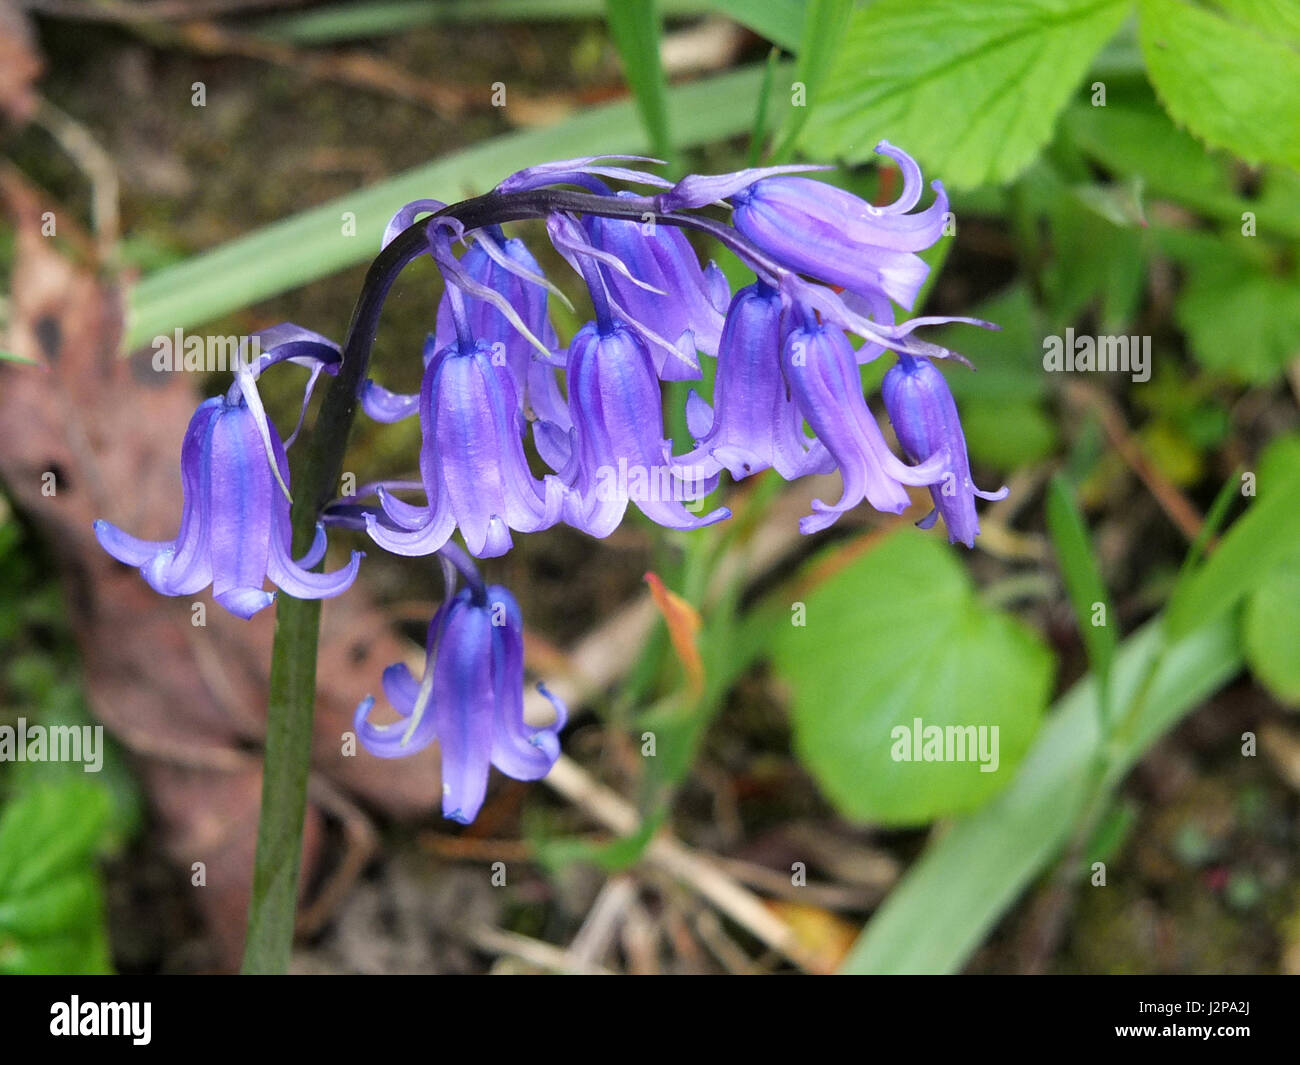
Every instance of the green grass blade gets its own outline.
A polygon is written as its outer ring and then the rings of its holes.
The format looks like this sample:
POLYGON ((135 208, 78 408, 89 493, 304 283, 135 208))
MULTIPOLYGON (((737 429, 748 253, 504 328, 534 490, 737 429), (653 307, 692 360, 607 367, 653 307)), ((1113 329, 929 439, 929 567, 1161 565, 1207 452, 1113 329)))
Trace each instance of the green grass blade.
POLYGON ((654 155, 665 160, 670 160, 672 153, 666 102, 667 85, 660 55, 661 21, 656 0, 606 0, 607 26, 620 55, 626 79, 634 97, 654 155))
POLYGON ((769 124, 770 99, 775 79, 775 73, 779 66, 779 48, 773 47, 769 53, 755 111, 755 115, 750 134, 750 144, 747 161, 748 167, 757 167, 760 162, 769 124))
POLYGON ((1114 612, 1091 545, 1088 531, 1072 490, 1064 478, 1058 475, 1050 482, 1047 498, 1047 524, 1056 552, 1067 591, 1092 670, 1098 679, 1101 693, 1100 706, 1103 721, 1110 721, 1109 687, 1111 667, 1117 646, 1114 612))
POLYGON ((4 350, 0 350, 0 361, 6 361, 29 365, 38 365, 38 363, 34 360, 16 353, 4 350))
MULTIPOLYGON (((428 26, 488 22, 599 19, 604 13, 606 0, 440 0, 390 0, 386 2, 362 1, 260 19, 254 33, 266 39, 299 45, 313 45, 399 33, 428 26)), ((659 0, 660 14, 666 18, 690 17, 716 11, 726 15, 788 51, 797 51, 804 19, 804 0, 659 0)))
MULTIPOLYGON (((131 350, 177 328, 191 328, 248 305, 373 258, 386 221, 402 204, 431 195, 447 200, 482 191, 515 170, 540 161, 616 151, 645 152, 650 145, 636 121, 634 105, 627 101, 589 110, 555 126, 507 133, 258 230, 144 278, 130 293, 127 344, 131 350), (355 215, 355 236, 343 236, 344 211, 355 215)), ((670 119, 682 147, 744 134, 750 120, 749 110, 764 76, 760 65, 672 89, 668 97, 670 119)))
POLYGON ((844 36, 853 7, 853 0, 807 0, 798 51, 798 56, 793 82, 802 85, 804 97, 800 106, 790 108, 786 125, 772 158, 774 162, 783 162, 789 157, 813 107, 824 76, 829 72, 837 49, 844 36))
POLYGON ((1167 609, 1167 623, 1171 637, 1176 638, 1230 610, 1268 575, 1273 566, 1294 549, 1300 537, 1300 469, 1291 469, 1276 486, 1269 486, 1231 526, 1217 549, 1204 563, 1178 582, 1167 609))
MULTIPOLYGON (((440 0, 391 0, 387 2, 367 2, 359 2, 333 5, 303 12, 267 17, 256 24, 256 34, 270 40, 301 45, 325 44, 346 40, 394 34, 430 26, 493 22, 598 19, 604 14, 604 0, 440 0)), ((698 15, 708 12, 714 6, 706 0, 660 0, 661 14, 672 17, 698 15)))

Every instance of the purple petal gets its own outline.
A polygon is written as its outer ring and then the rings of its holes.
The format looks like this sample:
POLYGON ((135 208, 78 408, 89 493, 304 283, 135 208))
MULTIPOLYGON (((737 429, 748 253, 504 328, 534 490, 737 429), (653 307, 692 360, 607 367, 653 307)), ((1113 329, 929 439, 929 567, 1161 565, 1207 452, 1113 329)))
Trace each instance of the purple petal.
POLYGON ((486 793, 493 743, 494 687, 491 681, 493 630, 489 612, 471 604, 467 590, 449 605, 437 652, 434 676, 432 712, 441 748, 444 816, 462 823, 471 823, 481 808, 486 793))

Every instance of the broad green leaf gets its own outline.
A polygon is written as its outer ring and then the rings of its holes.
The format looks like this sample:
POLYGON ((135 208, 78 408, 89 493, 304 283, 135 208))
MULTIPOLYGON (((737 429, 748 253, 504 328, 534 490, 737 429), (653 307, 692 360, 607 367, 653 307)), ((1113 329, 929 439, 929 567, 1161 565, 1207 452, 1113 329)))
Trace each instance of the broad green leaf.
POLYGON ((1243 640, 1248 665, 1260 682, 1279 700, 1300 707, 1300 555, 1296 555, 1285 565, 1275 568, 1266 581, 1249 598, 1243 620, 1243 640))
POLYGON ((953 548, 910 530, 893 536, 816 588, 806 599, 801 624, 790 624, 773 635, 772 654, 779 673, 793 690, 792 723, 799 757, 837 808, 848 817, 891 824, 913 824, 977 806, 1006 784, 1034 734, 1049 693, 1053 661, 1035 634, 1014 620, 981 605, 953 548), (937 736, 954 746, 928 747, 937 736), (954 743, 959 737, 970 746, 962 752, 954 743), (988 744, 982 751, 971 749, 978 740, 988 744))
POLYGON ((1292 0, 1217 0, 1217 6, 1247 23, 1260 27, 1266 27, 1271 35, 1287 40, 1292 45, 1300 47, 1300 6, 1292 0))
MULTIPOLYGON (((511 172, 541 161, 610 152, 643 152, 650 148, 631 101, 590 109, 556 126, 515 132, 488 140, 380 183, 264 227, 200 255, 147 276, 131 291, 126 344, 129 351, 177 328, 188 328, 374 257, 387 219, 404 203, 431 196, 447 199, 487 189, 511 172), (344 212, 355 215, 356 236, 345 236, 344 212)), ((764 76, 760 65, 675 88, 668 93, 669 119, 680 148, 745 133, 750 120, 752 104, 764 76)), ((784 99, 777 93, 772 107, 784 107, 784 99)))
POLYGON ((0 973, 101 973, 109 970, 101 891, 96 866, 96 852, 103 838, 110 803, 107 793, 98 782, 65 778, 54 784, 38 784, 20 792, 0 810, 0 973))
POLYGON ((883 0, 855 10, 817 110, 811 115, 800 144, 810 156, 860 162, 871 158, 875 144, 884 137, 915 155, 932 175, 957 189, 1011 180, 1031 162, 1050 137, 1057 116, 1079 84, 1092 59, 1120 25, 1131 5, 1125 0, 926 0, 883 0))
POLYGON ((1168 606, 1167 623, 1171 637, 1178 638, 1231 610, 1248 594, 1265 583, 1274 567, 1294 552, 1300 540, 1300 465, 1287 465, 1266 480, 1261 477, 1257 483, 1258 496, 1247 497, 1248 509, 1229 529, 1218 547, 1201 566, 1179 582, 1168 606))
MULTIPOLYGON (((1003 914, 1061 852, 1085 809, 1099 732, 1096 688, 1088 677, 1059 700, 1010 786, 977 812, 956 822, 922 855, 873 916, 844 965, 842 972, 888 974, 958 972, 1003 914)), ((1117 784, 1154 741, 1240 669, 1241 655, 1233 622, 1221 619, 1201 628, 1166 651, 1145 698, 1136 730, 1126 737, 1106 784, 1117 784)), ((1152 624, 1125 640, 1116 661, 1113 679, 1116 706, 1131 701, 1163 647, 1159 624, 1152 624)))
POLYGON ((1293 273, 1279 275, 1265 271, 1248 259, 1225 248, 1216 257, 1201 259, 1190 265, 1189 276, 1177 298, 1175 318, 1188 337, 1190 349, 1199 363, 1241 383, 1266 384, 1278 380, 1288 363, 1300 355, 1300 278, 1293 273))
POLYGON ((622 61, 625 76, 635 100, 654 155, 668 161, 673 151, 668 123, 666 99, 667 85, 660 57, 661 21, 656 0, 606 0, 605 11, 607 24, 622 61))
POLYGON ((1091 545, 1089 534, 1073 492, 1068 483, 1058 475, 1049 484, 1046 509, 1048 527, 1079 629, 1102 694, 1101 707, 1106 720, 1111 716, 1108 697, 1111 669, 1118 643, 1115 626, 1116 618, 1091 545))
MULTIPOLYGON (((1243 638, 1248 664, 1257 678, 1280 701, 1300 707, 1300 536, 1298 532, 1294 549, 1268 573, 1248 599, 1243 620, 1243 638)), ((1290 471, 1300 468, 1300 433, 1277 438, 1266 450, 1259 461, 1257 488, 1265 495, 1277 485, 1286 481, 1290 471)))
POLYGON ((1278 34, 1276 24, 1265 16, 1268 5, 1240 3, 1216 7, 1189 3, 1184 0, 1139 0, 1139 35, 1151 80, 1172 118, 1210 145, 1229 149, 1250 163, 1276 162, 1300 168, 1300 46, 1278 34), (1235 13, 1224 13, 1223 6, 1236 7, 1235 13))

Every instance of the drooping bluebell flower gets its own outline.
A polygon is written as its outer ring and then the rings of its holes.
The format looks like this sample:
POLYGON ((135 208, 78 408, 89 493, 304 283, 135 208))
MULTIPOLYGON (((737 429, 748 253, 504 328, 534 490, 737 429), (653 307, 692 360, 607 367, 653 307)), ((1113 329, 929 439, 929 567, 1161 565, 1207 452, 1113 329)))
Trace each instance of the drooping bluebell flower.
POLYGON ((783 302, 778 291, 760 281, 737 292, 729 307, 719 347, 712 408, 692 389, 685 407, 688 427, 698 443, 695 450, 675 460, 681 464, 707 463, 710 459, 737 480, 771 467, 788 481, 813 472, 829 472, 834 462, 821 442, 808 438, 802 430, 802 418, 788 392, 781 368, 783 302))
POLYGON ((915 214, 908 214, 920 199, 922 184, 919 166, 905 153, 882 140, 875 150, 894 159, 903 171, 904 187, 896 203, 877 207, 846 191, 816 180, 795 176, 765 177, 730 194, 733 226, 753 243, 787 267, 854 293, 882 293, 910 310, 929 267, 914 253, 932 246, 942 235, 949 204, 941 182, 933 182, 937 200, 928 208, 915 214))
MULTIPOLYGON (((418 405, 422 437, 419 465, 427 502, 425 507, 409 505, 381 489, 380 502, 393 528, 372 515, 366 517, 367 531, 379 546, 401 555, 428 555, 440 549, 458 526, 469 551, 479 558, 503 555, 512 545, 510 530, 533 532, 550 527, 560 519, 564 498, 564 487, 551 476, 541 483, 530 474, 523 448, 523 420, 510 367, 495 363, 491 346, 466 334, 435 354, 424 371, 418 405)), ((370 415, 385 421, 386 410, 373 401, 365 406, 370 415)))
POLYGON ((191 419, 182 445, 181 468, 184 495, 180 529, 175 541, 141 541, 101 518, 93 525, 100 544, 110 555, 129 565, 138 566, 144 579, 159 593, 172 596, 193 595, 211 583, 215 600, 231 613, 247 619, 271 603, 275 596, 263 590, 267 579, 292 596, 306 600, 341 595, 355 580, 362 554, 354 551, 348 566, 327 574, 308 572, 323 558, 327 545, 323 526, 318 526, 315 541, 305 556, 296 561, 290 556, 291 532, 287 458, 279 435, 262 408, 254 377, 272 363, 289 360, 333 368, 338 359, 338 348, 318 336, 291 326, 266 332, 274 346, 254 366, 241 368, 228 394, 203 401, 191 419))
POLYGON ((673 463, 671 440, 665 438, 660 380, 647 346, 633 325, 616 318, 598 263, 607 263, 612 256, 591 246, 582 227, 571 217, 559 215, 547 219, 552 241, 586 280, 597 317, 577 332, 569 347, 566 368, 570 430, 542 420, 535 424, 534 435, 540 456, 556 471, 568 490, 564 506, 564 522, 602 539, 619 526, 630 501, 655 523, 674 529, 696 528, 727 518, 731 513, 723 507, 699 518, 683 505, 703 498, 717 486, 716 470, 693 470, 673 463))
POLYGON ((672 463, 672 441, 665 438, 659 382, 647 346, 627 324, 612 320, 590 322, 579 331, 570 345, 567 372, 569 411, 573 427, 567 435, 539 421, 535 430, 539 452, 569 487, 563 520, 599 539, 609 535, 621 522, 630 501, 655 523, 678 530, 700 528, 731 516, 725 507, 698 517, 684 506, 703 498, 716 486, 717 477, 702 468, 694 471, 672 463))
MULTIPOLYGON (((716 356, 730 291, 726 278, 712 261, 703 270, 695 252, 682 230, 674 225, 656 223, 650 214, 642 222, 591 215, 584 220, 592 246, 613 256, 627 268, 626 274, 603 264, 600 268, 613 309, 623 320, 637 324, 644 339, 650 340, 657 368, 664 379, 688 379, 699 376, 696 351, 716 356)), ((620 198, 630 198, 631 193, 619 193, 620 198)))
POLYGON ((903 354, 885 376, 881 385, 884 403, 901 445, 913 461, 923 461, 939 454, 946 457, 940 476, 930 489, 935 508, 919 523, 921 528, 930 528, 938 517, 942 515, 951 543, 961 542, 972 548, 979 529, 974 499, 999 500, 1008 495, 1006 486, 990 494, 975 487, 971 475, 965 440, 954 399, 944 376, 929 360, 903 354))
POLYGON ((823 322, 801 309, 803 323, 790 331, 783 348, 782 367, 799 411, 834 460, 844 484, 840 500, 831 506, 816 498, 812 502, 813 514, 800 519, 800 530, 807 535, 831 526, 842 513, 864 500, 881 512, 901 513, 911 502, 903 485, 930 485, 939 479, 949 460, 946 451, 934 455, 916 466, 907 466, 891 452, 863 396, 857 358, 845 334, 835 325, 823 322))
POLYGON ((523 625, 519 607, 507 588, 481 585, 464 588, 439 609, 428 628, 424 676, 419 682, 401 662, 385 669, 382 681, 384 693, 402 719, 390 725, 376 725, 367 720, 375 700, 369 697, 357 707, 353 727, 363 747, 377 757, 394 758, 414 754, 437 739, 441 746, 443 816, 465 824, 473 822, 484 801, 491 764, 515 780, 536 780, 547 775, 559 755, 559 734, 568 719, 564 704, 541 688, 555 707, 556 721, 546 728, 533 728, 525 723, 523 701, 523 625))
MULTIPOLYGON (((498 225, 473 232, 474 241, 455 263, 438 306, 435 331, 425 344, 424 363, 457 339, 450 288, 461 287, 459 295, 470 334, 492 347, 494 363, 510 366, 519 400, 539 416, 562 424, 568 419, 555 374, 564 362, 548 312, 548 290, 559 293, 546 279, 527 246, 518 238, 507 238, 498 225), (475 292, 492 297, 476 298, 475 292)), ((363 409, 378 421, 393 422, 418 412, 418 395, 394 393, 368 380, 361 395, 363 409)), ((419 200, 406 205, 394 215, 385 234, 385 245, 418 215, 444 207, 439 201, 419 200)), ((444 230, 431 235, 431 251, 442 266, 447 267, 451 252, 444 230)))
MULTIPOLYGON (((556 367, 563 364, 562 353, 548 313, 548 294, 541 268, 522 240, 506 237, 498 226, 474 234, 476 239, 459 260, 460 267, 478 283, 500 294, 516 311, 529 331, 550 351, 557 353, 549 360, 537 351, 496 305, 481 299, 465 298, 466 319, 474 337, 490 346, 498 363, 503 358, 513 374, 517 393, 539 416, 554 421, 563 418, 564 402, 556 383, 556 367)), ((437 311, 435 339, 437 351, 451 343, 456 337, 450 292, 444 292, 437 311)))

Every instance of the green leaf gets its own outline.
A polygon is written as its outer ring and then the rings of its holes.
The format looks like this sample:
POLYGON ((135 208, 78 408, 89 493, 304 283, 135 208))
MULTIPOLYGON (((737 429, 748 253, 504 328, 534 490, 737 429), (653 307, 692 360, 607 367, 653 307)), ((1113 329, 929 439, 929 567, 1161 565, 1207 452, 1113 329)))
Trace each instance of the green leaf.
MULTIPOLYGON (((961 420, 971 457, 997 471, 1013 470, 1031 464, 1051 454, 1056 447, 1058 436, 1056 424, 1039 402, 1020 402, 999 408, 995 400, 971 399, 960 402, 959 408, 961 420)), ((955 369, 951 381, 959 370, 955 369)))
POLYGON ((612 38, 618 50, 626 78, 634 96, 653 154, 668 161, 673 151, 668 123, 666 99, 667 85, 660 57, 661 22, 656 0, 606 0, 606 20, 612 38))
POLYGON ((1293 553, 1300 540, 1300 465, 1288 465, 1276 471, 1267 481, 1261 476, 1257 483, 1259 495, 1249 499, 1249 509, 1232 525, 1214 553, 1199 567, 1177 585, 1169 603, 1166 620, 1171 636, 1177 638, 1231 610, 1247 595, 1266 581, 1274 567, 1293 553))
MULTIPOLYGON (((1259 680, 1279 701, 1300 707, 1300 652, 1298 648, 1300 629, 1300 546, 1296 548, 1268 573, 1248 599, 1243 620, 1243 638, 1249 667, 1259 680)), ((1300 469, 1300 434, 1291 434, 1274 440, 1261 457, 1258 472, 1258 485, 1263 495, 1285 480, 1291 470, 1300 469)))
POLYGON ((1177 299, 1174 317, 1187 335, 1192 354, 1201 365, 1220 372, 1234 381, 1250 384, 1269 384, 1279 379, 1289 361, 1300 356, 1300 276, 1269 274, 1250 260, 1224 247, 1217 256, 1199 260, 1189 266, 1189 276, 1177 299))
POLYGON ((792 107, 778 145, 772 155, 772 162, 784 162, 788 157, 813 108, 832 65, 833 58, 841 43, 853 6, 853 0, 808 0, 792 86, 802 86, 803 98, 801 106, 792 107))
POLYGON ((0 361, 7 361, 30 365, 39 365, 36 361, 16 353, 3 350, 0 350, 0 361))
POLYGON ((0 895, 11 896, 20 894, 83 864, 95 850, 105 827, 109 807, 107 795, 98 784, 74 779, 54 785, 35 785, 7 804, 0 819, 0 895))
POLYGON ((1235 208, 1239 201, 1231 193, 1231 167, 1229 158, 1211 153, 1192 136, 1176 127, 1146 86, 1136 90, 1111 92, 1105 107, 1093 107, 1086 103, 1071 104, 1062 117, 1062 131, 1076 146, 1117 175, 1140 175, 1148 192, 1176 199, 1189 205, 1217 213, 1235 208))
MULTIPOLYGON (((910 530, 895 535, 815 589, 805 603, 804 625, 792 624, 773 636, 772 655, 779 672, 793 689, 792 721, 799 757, 837 808, 849 817, 892 824, 913 824, 977 806, 1006 784, 1034 734, 1050 691, 1052 660, 1036 635, 1013 619, 981 605, 953 548, 910 530), (997 763, 968 749, 964 760, 926 760, 927 750, 909 750, 918 718, 923 739, 930 740, 929 727, 973 728, 962 739, 996 741, 997 763)), ((943 750, 944 758, 962 752, 943 750)))
POLYGON ((1043 272, 1042 284, 1051 309, 1053 322, 1059 329, 1075 323, 1080 313, 1094 303, 1100 306, 1100 333, 1121 334, 1134 315, 1144 290, 1146 260, 1142 230, 1132 225, 1118 225, 1104 217, 1084 200, 1107 197, 1107 191, 1096 185, 1071 188, 1063 186, 1046 208, 1050 224, 1052 255, 1043 272))
MULTIPOLYGON (((620 151, 645 152, 650 146, 630 101, 588 110, 556 126, 515 132, 494 138, 367 188, 267 226, 200 255, 147 276, 131 291, 126 345, 129 351, 177 328, 188 328, 374 257, 387 219, 406 202, 429 196, 451 197, 467 190, 483 190, 517 169, 545 160, 620 151), (343 236, 344 211, 355 215, 357 236, 343 236)), ((761 65, 673 88, 668 95, 669 120, 681 148, 745 133, 749 123, 749 109, 763 79, 761 65)), ((780 93, 772 101, 774 109, 787 104, 780 93)))
POLYGON ((110 971, 101 894, 95 856, 104 835, 110 803, 106 790, 96 782, 65 778, 54 784, 34 785, 10 800, 0 812, 0 973, 100 973, 110 971))
MULTIPOLYGON (((848 973, 948 973, 958 971, 1015 900, 1064 848, 1087 804, 1099 734, 1096 688, 1089 677, 1070 690, 1056 705, 1011 785, 980 810, 956 823, 915 863, 872 918, 841 970, 848 973)), ((1242 666, 1235 625, 1222 619, 1202 628, 1164 652, 1134 729, 1119 750, 1108 784, 1117 783, 1153 742, 1242 666)), ((1116 706, 1129 703, 1164 647, 1159 625, 1153 623, 1126 640, 1116 661, 1113 680, 1116 706)))
POLYGON ((1050 138, 1054 123, 1097 52, 1113 34, 1129 10, 1128 0, 935 0, 882 0, 855 11, 817 111, 811 115, 800 145, 812 156, 860 162, 870 158, 875 144, 884 137, 914 154, 929 171, 955 189, 1010 181, 1030 163, 1050 138))
POLYGON ((1300 168, 1300 49, 1279 35, 1272 21, 1258 20, 1266 5, 1236 3, 1236 16, 1182 0, 1139 0, 1139 35, 1151 80, 1170 115, 1210 146, 1228 148, 1249 163, 1276 162, 1300 168))
POLYGON ((1092 548, 1087 528, 1070 485, 1059 474, 1050 481, 1046 506, 1047 522, 1065 583, 1092 669, 1097 678, 1102 695, 1101 708, 1105 720, 1110 720, 1108 695, 1111 669, 1118 643, 1114 626, 1115 615, 1092 548), (1101 623, 1097 623, 1099 607, 1101 623))
POLYGON ((1247 661, 1253 673, 1278 700, 1293 706, 1300 706, 1300 556, 1296 556, 1289 564, 1275 569, 1264 583, 1251 595, 1244 614, 1243 639, 1247 661))

